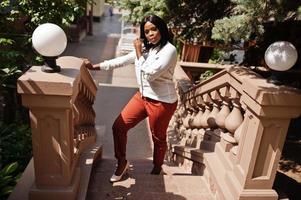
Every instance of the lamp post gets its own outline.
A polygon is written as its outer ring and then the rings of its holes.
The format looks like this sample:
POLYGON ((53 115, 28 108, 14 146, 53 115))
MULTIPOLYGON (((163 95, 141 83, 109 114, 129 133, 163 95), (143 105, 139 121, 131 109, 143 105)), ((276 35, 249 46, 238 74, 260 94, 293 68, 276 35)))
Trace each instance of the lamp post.
POLYGON ((38 53, 42 55, 45 61, 45 63, 42 67, 42 71, 45 72, 49 73, 60 72, 61 70, 60 66, 56 65, 56 60, 60 54, 64 51, 67 45, 67 39, 66 35, 62 29, 58 26, 54 24, 50 23, 46 23, 37 27, 34 31, 32 37, 32 43, 34 48, 38 53))
POLYGON ((266 50, 264 58, 267 65, 271 70, 272 76, 269 78, 271 82, 277 85, 281 85, 282 84, 281 79, 282 75, 288 70, 293 67, 297 60, 298 56, 297 50, 296 49, 292 43, 285 41, 279 41, 272 43, 266 50))

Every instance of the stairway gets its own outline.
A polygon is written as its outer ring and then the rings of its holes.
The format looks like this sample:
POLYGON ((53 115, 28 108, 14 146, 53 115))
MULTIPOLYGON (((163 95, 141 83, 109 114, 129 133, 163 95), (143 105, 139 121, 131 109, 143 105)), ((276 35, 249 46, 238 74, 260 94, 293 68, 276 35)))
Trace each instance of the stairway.
POLYGON ((152 160, 146 159, 136 159, 130 160, 131 165, 129 171, 120 182, 110 183, 109 179, 113 172, 115 167, 115 160, 110 158, 102 158, 94 167, 91 177, 86 199, 89 200, 111 200, 115 199, 128 200, 209 200, 213 199, 202 177, 194 175, 177 166, 174 166, 170 163, 166 162, 163 166, 163 171, 162 175, 151 175, 150 172, 152 168, 152 160))
MULTIPOLYGON (((193 175, 181 168, 166 162, 163 166, 164 175, 151 175, 150 172, 152 168, 152 160, 148 158, 152 157, 152 145, 146 121, 141 122, 134 128, 129 131, 128 136, 127 155, 131 165, 128 175, 121 181, 113 184, 108 181, 114 171, 115 165, 111 127, 115 119, 124 106, 136 91, 138 87, 133 66, 128 66, 123 68, 119 68, 112 71, 90 71, 98 87, 98 91, 94 106, 96 114, 96 124, 103 126, 105 130, 101 140, 103 150, 102 159, 94 161, 92 173, 89 178, 89 186, 87 191, 87 195, 78 196, 78 199, 95 200, 198 200, 206 200, 213 199, 202 177, 193 175)), ((112 17, 104 17, 100 23, 94 23, 93 26, 94 31, 93 35, 86 38, 80 43, 70 43, 63 55, 69 55, 88 58, 93 63, 97 63, 101 61, 115 57, 118 40, 115 36, 120 33, 120 18, 117 14, 112 17)))

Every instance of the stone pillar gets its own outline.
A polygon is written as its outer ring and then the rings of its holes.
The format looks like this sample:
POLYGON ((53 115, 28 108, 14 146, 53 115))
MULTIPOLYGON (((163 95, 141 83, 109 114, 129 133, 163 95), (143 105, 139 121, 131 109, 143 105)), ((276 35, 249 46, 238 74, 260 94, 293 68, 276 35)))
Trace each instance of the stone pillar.
POLYGON ((278 87, 268 83, 263 79, 245 79, 242 86, 244 92, 240 100, 247 106, 245 116, 246 120, 242 128, 234 168, 226 173, 225 181, 229 184, 229 188, 235 199, 250 200, 274 200, 278 199, 277 193, 272 189, 279 161, 289 125, 291 119, 298 117, 301 113, 301 95, 299 90, 282 86, 278 87))
POLYGON ((74 135, 74 116, 72 111, 73 107, 74 94, 75 88, 79 78, 80 70, 86 70, 86 73, 90 73, 83 65, 82 59, 71 57, 62 57, 57 60, 58 65, 63 69, 58 73, 43 73, 40 66, 33 66, 22 76, 18 80, 18 91, 22 96, 22 102, 25 107, 29 108, 31 124, 33 152, 35 176, 35 182, 29 193, 29 199, 41 199, 45 200, 56 199, 62 199, 67 200, 75 199, 79 185, 80 177, 80 172, 78 164, 79 151, 76 151, 74 147, 75 140, 74 135))

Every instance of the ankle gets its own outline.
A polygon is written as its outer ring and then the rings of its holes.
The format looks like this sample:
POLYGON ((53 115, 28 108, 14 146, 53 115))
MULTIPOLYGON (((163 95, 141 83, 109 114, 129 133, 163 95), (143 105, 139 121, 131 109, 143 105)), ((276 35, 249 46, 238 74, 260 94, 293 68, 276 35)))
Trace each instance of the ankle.
POLYGON ((118 176, 120 176, 124 171, 127 166, 127 160, 120 161, 119 159, 117 167, 115 171, 115 175, 118 176))
POLYGON ((128 162, 127 161, 126 159, 121 159, 123 160, 118 160, 117 163, 119 165, 124 165, 128 162))
POLYGON ((151 172, 151 174, 159 175, 161 173, 162 169, 162 167, 160 166, 154 166, 151 172))

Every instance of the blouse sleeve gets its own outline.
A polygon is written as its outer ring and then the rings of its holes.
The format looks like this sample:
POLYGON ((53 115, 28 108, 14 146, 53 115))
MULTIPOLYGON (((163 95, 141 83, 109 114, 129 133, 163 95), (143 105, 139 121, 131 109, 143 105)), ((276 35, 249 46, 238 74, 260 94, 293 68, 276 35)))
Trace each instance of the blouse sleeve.
POLYGON ((134 63, 136 57, 135 52, 136 51, 133 51, 128 54, 123 56, 117 57, 110 60, 106 60, 100 63, 100 69, 105 70, 109 70, 121 67, 134 63))

